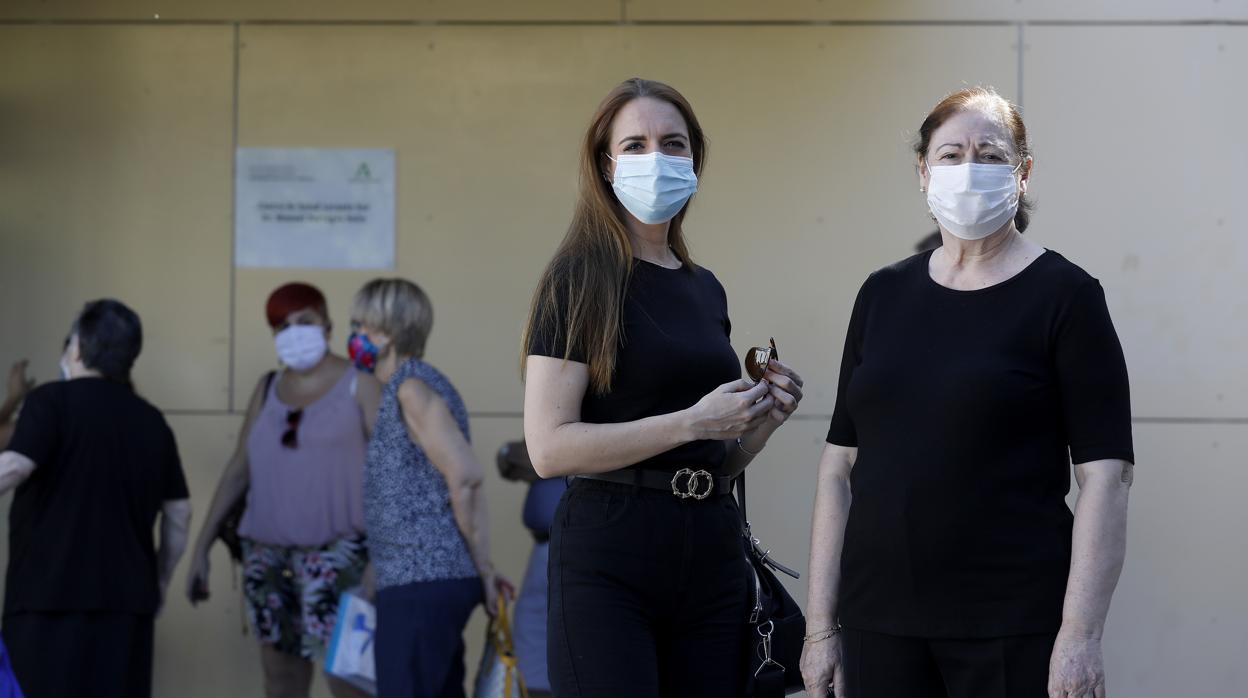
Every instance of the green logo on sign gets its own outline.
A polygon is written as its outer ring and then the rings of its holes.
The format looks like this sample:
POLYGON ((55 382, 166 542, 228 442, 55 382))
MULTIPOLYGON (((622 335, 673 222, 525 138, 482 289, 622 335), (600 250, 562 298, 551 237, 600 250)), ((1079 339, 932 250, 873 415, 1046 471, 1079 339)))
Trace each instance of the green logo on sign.
POLYGON ((355 181, 372 181, 373 178, 367 162, 361 162, 357 168, 352 178, 355 181))

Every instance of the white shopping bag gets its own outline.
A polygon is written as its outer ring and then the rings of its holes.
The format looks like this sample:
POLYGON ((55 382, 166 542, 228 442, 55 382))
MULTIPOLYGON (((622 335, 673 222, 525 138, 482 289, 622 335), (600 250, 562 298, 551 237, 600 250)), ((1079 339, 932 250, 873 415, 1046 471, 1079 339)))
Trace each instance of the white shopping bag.
POLYGON ((376 677, 374 657, 374 639, 376 624, 376 614, 374 606, 356 593, 349 591, 340 595, 335 626, 325 657, 325 672, 343 680, 372 695, 376 695, 376 677))
POLYGON ((475 683, 474 698, 528 698, 528 693, 517 664, 511 632, 507 601, 505 595, 500 593, 498 597, 498 613, 488 629, 484 653, 475 683))

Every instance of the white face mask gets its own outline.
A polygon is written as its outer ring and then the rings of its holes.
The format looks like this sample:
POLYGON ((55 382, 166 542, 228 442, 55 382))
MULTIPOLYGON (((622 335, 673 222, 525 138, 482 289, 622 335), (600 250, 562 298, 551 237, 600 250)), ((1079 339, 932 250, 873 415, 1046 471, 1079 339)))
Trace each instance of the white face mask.
POLYGON ((305 371, 317 365, 325 355, 328 349, 323 327, 319 325, 293 325, 275 334, 274 341, 277 355, 282 364, 296 371, 305 371))
POLYGON ((697 190, 697 179, 691 158, 666 155, 656 151, 644 154, 623 154, 613 159, 616 163, 612 187, 619 201, 637 219, 646 224, 659 224, 671 220, 697 190))
POLYGON ((930 211, 940 224, 953 235, 964 240, 976 240, 985 238, 1003 227, 1016 213, 1019 203, 1019 187, 1015 173, 1021 165, 1013 167, 1003 164, 964 163, 959 165, 928 166, 930 177, 927 198, 930 211))

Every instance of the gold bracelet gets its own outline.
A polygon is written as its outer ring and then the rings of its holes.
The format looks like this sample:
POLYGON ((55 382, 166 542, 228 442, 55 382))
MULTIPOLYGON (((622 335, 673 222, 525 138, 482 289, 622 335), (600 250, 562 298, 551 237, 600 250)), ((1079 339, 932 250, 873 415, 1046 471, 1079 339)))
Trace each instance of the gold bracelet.
POLYGON ((804 638, 804 643, 813 643, 820 642, 835 636, 842 632, 842 627, 838 624, 828 629, 808 634, 804 638))

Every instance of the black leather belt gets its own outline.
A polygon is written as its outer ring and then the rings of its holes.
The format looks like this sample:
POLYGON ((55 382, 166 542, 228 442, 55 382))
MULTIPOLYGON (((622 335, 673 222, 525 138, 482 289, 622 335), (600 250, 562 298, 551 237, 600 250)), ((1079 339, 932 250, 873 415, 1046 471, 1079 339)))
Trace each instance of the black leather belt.
POLYGON ((639 469, 614 471, 594 474, 583 474, 575 476, 580 478, 636 486, 669 492, 680 499, 692 499, 701 500, 713 496, 726 496, 732 493, 732 477, 712 474, 708 471, 683 468, 673 473, 656 470, 639 469))

